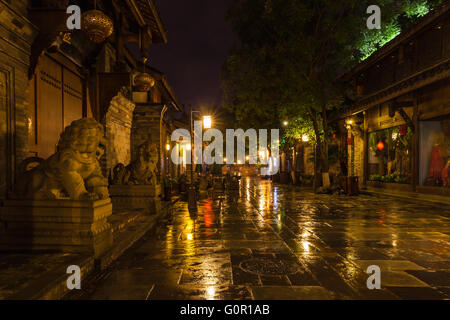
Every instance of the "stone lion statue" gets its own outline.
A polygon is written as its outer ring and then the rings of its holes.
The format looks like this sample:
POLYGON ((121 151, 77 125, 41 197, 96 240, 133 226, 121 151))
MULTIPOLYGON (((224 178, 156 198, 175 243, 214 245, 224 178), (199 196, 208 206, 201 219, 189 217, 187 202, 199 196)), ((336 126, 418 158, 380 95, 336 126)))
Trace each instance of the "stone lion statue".
POLYGON ((127 166, 125 166, 121 163, 116 165, 113 170, 113 175, 112 184, 117 185, 157 185, 157 157, 151 157, 155 154, 158 154, 157 145, 148 141, 138 147, 137 159, 133 161, 127 166))
POLYGON ((92 200, 109 198, 108 181, 102 174, 99 161, 104 152, 102 146, 104 147, 103 126, 94 119, 90 118, 82 118, 71 123, 60 136, 57 148, 57 152, 46 160, 38 158, 30 158, 23 161, 21 174, 18 178, 15 190, 14 197, 21 199, 48 200, 53 199, 92 200), (30 170, 26 168, 32 162, 39 163, 36 167, 30 170))

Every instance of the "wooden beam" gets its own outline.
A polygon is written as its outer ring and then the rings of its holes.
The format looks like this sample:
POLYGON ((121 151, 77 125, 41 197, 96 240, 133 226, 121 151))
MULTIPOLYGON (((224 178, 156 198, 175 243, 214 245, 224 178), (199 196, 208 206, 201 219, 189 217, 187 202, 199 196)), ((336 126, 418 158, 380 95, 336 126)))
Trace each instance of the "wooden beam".
POLYGON ((144 27, 145 27, 145 31, 150 39, 152 39, 152 35, 150 31, 150 28, 147 28, 147 23, 141 13, 139 8, 136 3, 135 0, 125 0, 131 11, 134 16, 135 16, 136 20, 141 28, 144 27))
POLYGON ((349 113, 355 114, 368 109, 376 105, 389 101, 433 83, 450 77, 450 57, 433 66, 429 67, 403 79, 361 99, 359 99, 356 106, 351 109, 349 113))

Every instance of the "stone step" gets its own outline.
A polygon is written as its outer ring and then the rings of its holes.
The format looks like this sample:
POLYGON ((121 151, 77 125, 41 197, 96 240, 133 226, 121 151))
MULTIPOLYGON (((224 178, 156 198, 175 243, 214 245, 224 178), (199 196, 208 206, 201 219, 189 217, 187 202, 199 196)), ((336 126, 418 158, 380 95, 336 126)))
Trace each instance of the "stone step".
MULTIPOLYGON (((146 215, 138 211, 132 211, 124 212, 111 216, 109 221, 113 227, 113 234, 114 238, 112 247, 100 257, 95 260, 93 256, 80 254, 69 263, 80 266, 82 278, 82 287, 98 275, 100 271, 105 269, 148 232, 157 227, 158 223, 171 211, 171 207, 181 198, 176 196, 170 201, 162 202, 162 209, 159 213, 152 215, 146 215)), ((56 300, 61 299, 65 296, 76 295, 79 290, 69 291, 67 287, 67 280, 69 276, 66 272, 68 266, 68 262, 57 263, 47 271, 41 273, 34 276, 32 280, 14 293, 1 297, 8 300, 56 300)), ((32 255, 39 255, 39 253, 33 253, 32 255)), ((30 278, 30 276, 25 276, 25 278, 30 278)))
POLYGON ((122 231, 128 224, 132 223, 138 219, 141 214, 139 210, 135 210, 131 211, 127 211, 119 213, 115 213, 108 218, 108 221, 111 225, 113 234, 115 234, 118 232, 122 231))

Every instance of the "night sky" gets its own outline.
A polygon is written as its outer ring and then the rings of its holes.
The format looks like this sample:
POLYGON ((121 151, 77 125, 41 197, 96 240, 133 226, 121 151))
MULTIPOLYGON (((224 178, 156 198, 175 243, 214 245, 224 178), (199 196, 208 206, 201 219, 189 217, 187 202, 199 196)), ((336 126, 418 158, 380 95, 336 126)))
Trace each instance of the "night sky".
POLYGON ((220 105, 222 94, 220 84, 220 71, 230 49, 235 41, 232 33, 230 24, 225 21, 225 16, 230 0, 155 0, 165 27, 168 33, 168 44, 153 44, 150 49, 150 65, 166 74, 169 83, 174 89, 181 103, 187 106, 191 105, 195 108, 209 108, 220 105))

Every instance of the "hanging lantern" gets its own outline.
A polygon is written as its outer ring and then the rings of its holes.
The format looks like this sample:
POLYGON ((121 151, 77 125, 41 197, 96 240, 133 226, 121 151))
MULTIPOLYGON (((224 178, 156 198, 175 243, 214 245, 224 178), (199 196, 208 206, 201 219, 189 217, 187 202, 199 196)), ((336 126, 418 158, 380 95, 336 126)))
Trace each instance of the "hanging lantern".
POLYGON ((400 136, 405 136, 407 133, 407 125, 402 125, 400 126, 399 127, 399 132, 400 136))
POLYGON ((385 147, 384 143, 381 141, 379 143, 378 141, 377 148, 378 150, 382 151, 385 147))
POLYGON ((155 82, 154 78, 147 73, 144 73, 146 72, 138 74, 135 78, 135 87, 137 91, 142 92, 148 92, 155 84, 155 82))
POLYGON ((91 41, 95 43, 101 43, 105 41, 113 32, 114 28, 112 19, 102 12, 98 10, 94 9, 83 13, 82 18, 82 22, 81 26, 83 31, 85 32, 89 39, 91 41))
POLYGON ((332 139, 336 139, 337 138, 337 134, 335 133, 332 134, 332 139))

